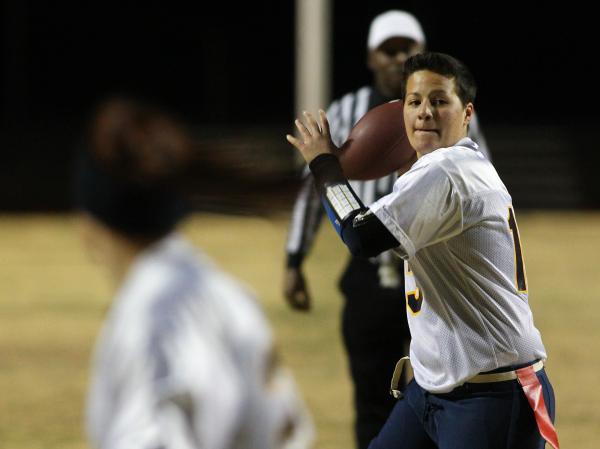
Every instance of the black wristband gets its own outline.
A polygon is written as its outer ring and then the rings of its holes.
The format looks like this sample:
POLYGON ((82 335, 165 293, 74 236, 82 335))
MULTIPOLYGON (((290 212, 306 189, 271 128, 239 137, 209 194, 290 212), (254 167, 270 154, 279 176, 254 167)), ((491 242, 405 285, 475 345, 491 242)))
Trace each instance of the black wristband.
POLYGON ((344 175, 338 158, 334 154, 327 153, 317 156, 309 165, 310 169, 314 176, 316 188, 322 200, 329 219, 340 236, 341 230, 345 222, 351 219, 361 211, 366 209, 363 203, 353 190, 344 175))
POLYGON ((336 156, 330 153, 325 153, 318 156, 310 162, 309 167, 314 176, 315 184, 319 193, 324 194, 325 185, 335 183, 345 183, 347 182, 342 170, 339 160, 336 156))
POLYGON ((286 268, 300 268, 302 264, 304 258, 304 254, 300 253, 295 253, 293 254, 289 253, 287 254, 286 263, 286 268))

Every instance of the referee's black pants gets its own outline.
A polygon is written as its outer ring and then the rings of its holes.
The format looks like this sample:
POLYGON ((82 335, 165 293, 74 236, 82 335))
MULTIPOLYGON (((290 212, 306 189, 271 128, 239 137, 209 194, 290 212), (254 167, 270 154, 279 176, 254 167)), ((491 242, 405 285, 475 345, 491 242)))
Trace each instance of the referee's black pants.
POLYGON ((358 449, 366 449, 372 439, 376 437, 397 401, 389 394, 390 382, 396 362, 403 356, 410 337, 407 323, 403 279, 403 266, 401 260, 398 264, 399 277, 402 281, 398 288, 381 288, 379 280, 378 265, 364 259, 352 258, 349 263, 340 281, 340 288, 345 298, 342 320, 342 329, 344 344, 348 355, 351 374, 354 386, 355 421, 354 426, 358 449))

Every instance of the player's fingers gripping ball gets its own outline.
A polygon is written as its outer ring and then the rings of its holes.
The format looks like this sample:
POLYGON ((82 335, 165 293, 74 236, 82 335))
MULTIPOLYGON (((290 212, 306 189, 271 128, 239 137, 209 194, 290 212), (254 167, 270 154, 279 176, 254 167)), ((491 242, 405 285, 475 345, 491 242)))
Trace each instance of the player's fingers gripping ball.
POLYGON ((404 124, 403 111, 403 101, 397 100, 376 107, 368 111, 353 127, 347 139, 341 147, 337 148, 332 142, 328 121, 324 110, 319 110, 320 125, 310 113, 304 112, 305 123, 297 119, 295 123, 299 133, 299 139, 288 134, 286 139, 300 151, 308 164, 321 153, 332 153, 338 156, 345 175, 348 179, 366 180, 379 178, 394 172, 402 173, 409 169, 416 160, 416 153, 409 143, 404 124))

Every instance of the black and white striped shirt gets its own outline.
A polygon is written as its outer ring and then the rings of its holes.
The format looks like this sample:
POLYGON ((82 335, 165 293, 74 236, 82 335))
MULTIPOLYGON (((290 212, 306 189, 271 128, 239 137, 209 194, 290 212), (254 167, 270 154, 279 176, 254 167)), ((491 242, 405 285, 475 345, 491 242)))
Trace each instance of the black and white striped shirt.
MULTIPOLYGON (((313 179, 307 167, 304 171, 304 180, 294 206, 286 246, 288 257, 287 263, 291 268, 300 266, 305 255, 309 252, 324 213, 319 196, 314 187, 313 179)), ((341 146, 347 138, 353 126, 369 110, 392 99, 384 97, 371 86, 364 86, 356 91, 347 94, 332 103, 327 111, 333 141, 337 146, 341 146)), ((393 173, 384 177, 374 180, 361 181, 355 180, 350 183, 355 192, 367 207, 382 197, 391 192, 397 175, 393 173)), ((479 145, 479 149, 489 160, 489 151, 484 137, 480 128, 475 114, 469 126, 469 136, 479 145)), ((388 260, 391 254, 383 253, 377 260, 388 260)))

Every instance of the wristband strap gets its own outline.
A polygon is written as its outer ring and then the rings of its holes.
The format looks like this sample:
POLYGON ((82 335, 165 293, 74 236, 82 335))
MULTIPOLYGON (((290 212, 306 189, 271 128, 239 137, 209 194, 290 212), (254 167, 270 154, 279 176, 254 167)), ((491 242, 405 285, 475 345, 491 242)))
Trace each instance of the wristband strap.
POLYGON ((359 197, 353 191, 345 177, 338 159, 334 154, 326 153, 318 156, 308 165, 314 176, 316 187, 320 195, 325 210, 337 233, 341 236, 343 224, 347 221, 350 220, 361 211, 366 209, 359 197))
POLYGON ((335 213, 340 222, 342 222, 352 214, 353 212, 362 210, 359 198, 354 193, 347 182, 345 183, 330 184, 325 187, 325 197, 331 207, 335 213))

